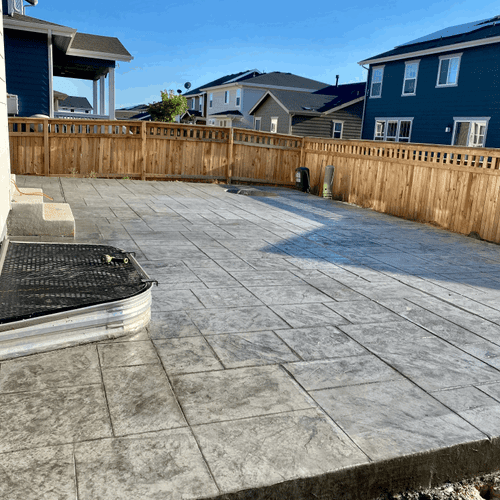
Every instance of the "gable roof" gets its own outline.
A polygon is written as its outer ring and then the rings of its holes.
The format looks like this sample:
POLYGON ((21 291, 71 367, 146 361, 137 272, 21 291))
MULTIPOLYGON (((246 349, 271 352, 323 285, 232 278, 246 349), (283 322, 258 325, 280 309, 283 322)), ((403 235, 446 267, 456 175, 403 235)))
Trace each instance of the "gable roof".
POLYGON ((460 50, 465 48, 494 43, 500 43, 500 16, 496 16, 492 18, 480 21, 449 27, 398 46, 393 49, 364 60, 359 62, 360 65, 381 63, 389 61, 438 53, 460 50))
POLYGON ((71 108, 89 109, 93 109, 87 98, 83 97, 71 96, 67 96, 66 98, 59 100, 59 106, 71 108))
POLYGON ((296 114, 309 114, 318 115, 334 111, 363 100, 365 92, 365 82, 360 83, 350 84, 335 86, 327 86, 313 93, 309 92, 273 89, 268 91, 254 106, 249 112, 252 115, 268 96, 275 99, 286 112, 296 114))
POLYGON ((245 79, 252 78, 255 73, 261 74, 258 70, 246 70, 241 72, 224 76, 217 79, 206 84, 189 91, 183 94, 185 96, 190 96, 195 95, 202 94, 204 89, 221 85, 231 82, 241 81, 245 79))
POLYGON ((115 60, 129 61, 133 59, 130 53, 127 51, 118 38, 77 32, 74 37, 67 52, 68 55, 91 57, 106 59, 111 58, 115 60))
POLYGON ((272 72, 270 73, 266 73, 252 78, 245 81, 245 85, 278 87, 293 88, 304 91, 309 90, 318 90, 327 86, 327 83, 321 82, 290 73, 276 72, 272 72))

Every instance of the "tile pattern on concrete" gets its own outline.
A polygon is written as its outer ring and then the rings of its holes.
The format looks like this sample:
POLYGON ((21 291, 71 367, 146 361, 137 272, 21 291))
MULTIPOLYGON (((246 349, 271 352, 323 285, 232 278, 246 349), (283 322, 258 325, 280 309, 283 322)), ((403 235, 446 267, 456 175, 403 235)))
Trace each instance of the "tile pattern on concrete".
POLYGON ((161 284, 154 289, 151 327, 134 336, 56 351, 0 363, 0 499, 92 499, 207 498, 340 471, 379 460, 396 458, 499 436, 500 422, 500 247, 430 227, 288 190, 268 188, 278 196, 253 198, 226 193, 222 186, 171 182, 20 177, 18 184, 23 187, 40 186, 57 201, 68 201, 76 218, 77 241, 111 244, 135 253, 147 272, 161 284))

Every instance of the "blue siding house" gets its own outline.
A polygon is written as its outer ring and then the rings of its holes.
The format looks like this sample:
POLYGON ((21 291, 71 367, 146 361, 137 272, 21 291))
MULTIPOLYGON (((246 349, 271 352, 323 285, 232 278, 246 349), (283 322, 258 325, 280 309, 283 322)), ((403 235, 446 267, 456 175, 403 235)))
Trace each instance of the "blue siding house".
POLYGON ((117 38, 81 33, 75 29, 34 18, 25 15, 24 1, 33 6, 37 4, 37 0, 2 0, 7 93, 13 96, 17 96, 18 108, 16 115, 23 117, 38 115, 63 117, 64 113, 54 112, 54 98, 53 77, 59 76, 93 81, 93 102, 94 117, 104 117, 114 119, 115 103, 115 77, 114 73, 116 61, 129 61, 133 58, 117 38), (108 82, 108 114, 105 113, 105 92, 106 78, 108 82))
POLYGON ((362 61, 359 65, 369 65, 368 79, 362 131, 362 139, 496 148, 500 146, 500 16, 492 18, 447 28, 396 47, 392 50, 362 61))

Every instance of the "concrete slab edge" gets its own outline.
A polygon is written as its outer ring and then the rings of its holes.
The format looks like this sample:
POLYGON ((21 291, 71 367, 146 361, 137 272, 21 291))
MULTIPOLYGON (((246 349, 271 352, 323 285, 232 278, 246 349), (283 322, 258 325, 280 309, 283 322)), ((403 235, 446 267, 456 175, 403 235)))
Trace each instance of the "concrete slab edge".
POLYGON ((0 360, 4 360, 101 340, 111 339, 130 334, 136 333, 148 325, 151 317, 151 287, 143 292, 133 297, 112 302, 25 320, 0 325, 0 360))
POLYGON ((446 448, 381 461, 373 462, 324 474, 319 476, 298 479, 267 486, 207 497, 206 500, 281 500, 285 499, 304 500, 372 500, 387 492, 395 493, 411 490, 438 486, 448 481, 453 482, 482 475, 500 470, 500 437, 465 443, 446 448))

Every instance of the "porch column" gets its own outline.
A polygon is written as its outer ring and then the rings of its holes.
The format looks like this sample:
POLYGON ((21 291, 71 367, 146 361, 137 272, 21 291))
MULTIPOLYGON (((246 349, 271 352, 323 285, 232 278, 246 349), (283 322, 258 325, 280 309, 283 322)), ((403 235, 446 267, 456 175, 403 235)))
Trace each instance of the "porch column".
POLYGON ((97 114, 99 113, 98 106, 98 80, 93 80, 93 114, 97 114))
POLYGON ((114 121, 115 117, 115 72, 114 68, 109 68, 109 119, 114 121))
POLYGON ((100 80, 100 115, 105 115, 105 77, 101 75, 100 80))
POLYGON ((49 109, 49 117, 54 119, 54 106, 53 83, 53 53, 52 36, 52 32, 49 28, 48 33, 48 41, 47 39, 48 47, 48 77, 49 109))

